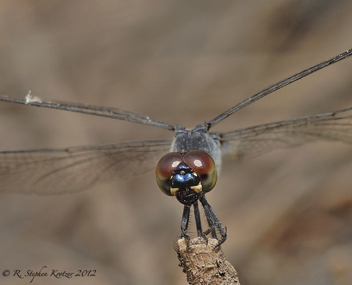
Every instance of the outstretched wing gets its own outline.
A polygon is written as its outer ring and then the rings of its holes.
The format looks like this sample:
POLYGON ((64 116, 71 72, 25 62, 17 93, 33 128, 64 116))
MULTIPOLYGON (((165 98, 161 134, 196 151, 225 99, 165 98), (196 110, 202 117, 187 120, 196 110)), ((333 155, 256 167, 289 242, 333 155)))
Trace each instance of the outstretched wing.
POLYGON ((55 109, 92 115, 105 117, 122 120, 138 123, 146 125, 149 125, 174 131, 175 127, 166 123, 153 119, 148 116, 145 116, 131 112, 115 108, 106 107, 89 105, 85 104, 69 103, 70 102, 49 101, 43 100, 37 97, 33 96, 29 92, 25 99, 15 98, 9 97, 4 95, 0 95, 0 101, 2 101, 39 107, 55 109))
POLYGON ((96 182, 110 180, 147 172, 155 168, 157 162, 161 156, 170 150, 171 140, 159 140, 155 141, 144 141, 112 144, 107 145, 65 148, 67 149, 48 149, 0 152, 0 192, 21 193, 48 195, 53 194, 72 193, 87 189, 96 182))
POLYGON ((222 153, 225 157, 229 157, 233 159, 244 158, 244 159, 266 153, 276 149, 298 146, 302 144, 319 140, 338 141, 346 143, 352 143, 352 108, 347 109, 334 112, 321 114, 290 120, 266 124, 238 130, 220 134, 220 141, 222 145, 222 153))
POLYGON ((243 108, 268 95, 278 90, 307 76, 328 66, 336 63, 352 55, 352 49, 350 49, 326 61, 320 63, 300 72, 281 81, 265 89, 242 101, 216 117, 212 120, 207 122, 208 128, 209 129, 217 124, 229 116, 243 108))

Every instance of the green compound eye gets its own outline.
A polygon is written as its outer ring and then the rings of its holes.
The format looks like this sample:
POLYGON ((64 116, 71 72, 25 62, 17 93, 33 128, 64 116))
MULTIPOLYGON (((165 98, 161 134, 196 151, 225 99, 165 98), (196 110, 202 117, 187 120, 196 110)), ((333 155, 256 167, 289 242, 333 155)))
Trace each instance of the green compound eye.
POLYGON ((208 192, 213 189, 217 181, 217 171, 215 163, 211 156, 205 152, 200 150, 193 150, 188 152, 183 156, 183 160, 189 167, 193 169, 193 171, 197 173, 201 180, 202 188, 203 192, 208 192))

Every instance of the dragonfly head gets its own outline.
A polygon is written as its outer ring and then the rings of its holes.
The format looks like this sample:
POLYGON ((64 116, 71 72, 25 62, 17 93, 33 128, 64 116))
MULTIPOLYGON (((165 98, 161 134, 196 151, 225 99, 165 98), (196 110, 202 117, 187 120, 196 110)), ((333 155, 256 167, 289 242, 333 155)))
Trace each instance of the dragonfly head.
POLYGON ((217 182, 217 172, 215 164, 210 155, 203 151, 199 150, 193 150, 183 154, 175 152, 168 153, 160 159, 156 169, 156 178, 158 186, 164 194, 171 196, 176 196, 179 202, 186 205, 191 205, 197 201, 202 194, 211 191, 217 182))

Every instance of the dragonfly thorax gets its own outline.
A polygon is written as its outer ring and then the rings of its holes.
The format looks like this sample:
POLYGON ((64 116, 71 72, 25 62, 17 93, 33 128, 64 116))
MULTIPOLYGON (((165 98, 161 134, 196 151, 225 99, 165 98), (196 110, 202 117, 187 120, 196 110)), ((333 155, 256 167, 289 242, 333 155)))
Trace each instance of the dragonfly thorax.
POLYGON ((171 152, 186 153, 192 150, 201 150, 205 152, 212 157, 218 170, 218 172, 221 165, 221 157, 219 140, 219 136, 215 133, 209 133, 206 124, 200 124, 193 129, 189 130, 182 127, 178 125, 175 131, 175 136, 171 148, 171 152))

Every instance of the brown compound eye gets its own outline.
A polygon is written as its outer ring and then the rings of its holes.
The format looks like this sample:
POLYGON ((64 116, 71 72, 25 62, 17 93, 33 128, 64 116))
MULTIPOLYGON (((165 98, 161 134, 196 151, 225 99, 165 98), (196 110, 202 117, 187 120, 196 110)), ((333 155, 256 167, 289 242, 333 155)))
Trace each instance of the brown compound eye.
POLYGON ((194 170, 201 180, 202 188, 203 192, 208 192, 213 189, 217 181, 217 171, 215 163, 211 156, 205 152, 200 150, 193 150, 186 153, 183 157, 183 161, 190 167, 194 170))
POLYGON ((179 153, 175 152, 171 152, 163 156, 159 161, 156 168, 156 177, 157 183, 162 192, 167 195, 172 196, 173 196, 170 191, 170 178, 173 172, 178 165, 178 164, 182 162, 182 155, 179 153))

